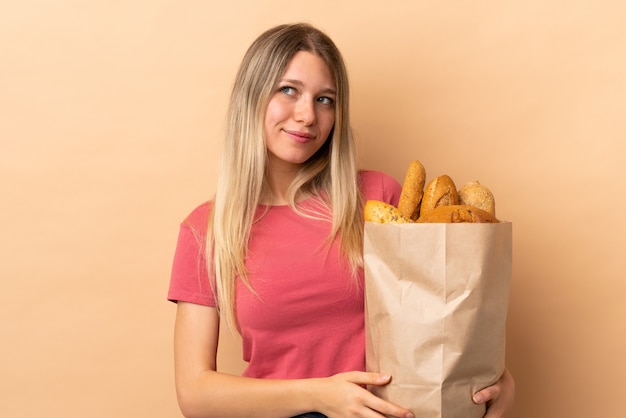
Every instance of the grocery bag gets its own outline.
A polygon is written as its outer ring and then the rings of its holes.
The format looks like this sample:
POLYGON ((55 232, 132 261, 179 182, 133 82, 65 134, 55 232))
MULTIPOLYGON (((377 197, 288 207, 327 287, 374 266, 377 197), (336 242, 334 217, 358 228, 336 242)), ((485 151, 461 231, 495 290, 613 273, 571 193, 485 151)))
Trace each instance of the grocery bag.
POLYGON ((503 373, 505 365, 505 326, 508 307, 512 262, 512 224, 508 222, 489 224, 460 223, 386 224, 365 222, 364 259, 366 319, 366 361, 368 370, 392 375, 392 381, 386 386, 368 388, 374 393, 384 399, 409 409, 419 418, 479 418, 485 414, 486 406, 472 403, 472 396, 475 392, 496 382, 503 373))

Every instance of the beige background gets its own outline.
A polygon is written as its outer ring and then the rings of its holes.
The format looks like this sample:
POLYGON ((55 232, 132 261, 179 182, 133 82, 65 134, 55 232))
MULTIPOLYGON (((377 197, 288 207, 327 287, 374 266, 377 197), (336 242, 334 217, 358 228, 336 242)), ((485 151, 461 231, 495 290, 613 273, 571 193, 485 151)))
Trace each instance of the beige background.
MULTIPOLYGON (((359 135, 362 167, 384 170, 401 180, 410 159, 421 159, 431 176, 447 173, 459 184, 476 178, 493 188, 500 217, 514 224, 514 273, 508 324, 507 357, 518 386, 514 418, 622 417, 626 383, 625 224, 620 213, 625 206, 626 4, 620 0, 406 1, 323 0, 310 2, 244 0, 227 2, 154 0, 109 1, 27 0, 0 5, 0 167, 2 235, 0 273, 0 417, 178 417, 172 380, 171 337, 175 307, 165 299, 178 224, 186 214, 212 194, 229 87, 246 46, 265 28, 281 22, 307 20, 326 30, 343 50, 352 78, 354 127, 359 135)), ((220 368, 235 373, 242 368, 235 339, 230 338, 220 353, 220 368)))

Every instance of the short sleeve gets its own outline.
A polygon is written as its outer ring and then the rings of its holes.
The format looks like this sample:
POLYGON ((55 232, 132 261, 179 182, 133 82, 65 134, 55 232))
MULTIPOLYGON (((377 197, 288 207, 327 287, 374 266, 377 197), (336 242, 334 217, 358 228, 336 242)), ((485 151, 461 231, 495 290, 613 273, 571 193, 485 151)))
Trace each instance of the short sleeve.
POLYGON ((174 255, 169 289, 167 299, 174 302, 183 301, 209 306, 215 306, 215 298, 211 288, 207 271, 205 250, 206 223, 208 208, 203 205, 195 210, 180 226, 177 244, 174 255))
POLYGON ((360 178, 363 195, 365 200, 378 200, 397 206, 400 196, 402 186, 395 178, 385 173, 378 171, 365 170, 360 172, 360 178))

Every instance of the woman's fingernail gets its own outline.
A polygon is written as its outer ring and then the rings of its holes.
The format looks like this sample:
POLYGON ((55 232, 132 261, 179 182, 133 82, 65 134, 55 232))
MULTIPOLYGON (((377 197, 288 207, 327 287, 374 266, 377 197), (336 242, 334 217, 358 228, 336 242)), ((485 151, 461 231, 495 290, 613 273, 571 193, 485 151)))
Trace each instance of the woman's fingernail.
POLYGON ((382 381, 386 381, 385 382, 390 380, 391 378, 391 376, 389 375, 381 375, 379 379, 382 381))
POLYGON ((477 393, 473 397, 473 401, 478 404, 482 403, 484 400, 484 399, 482 395, 477 393))
POLYGON ((407 413, 405 416, 405 418, 414 418, 414 415, 411 413, 407 413))

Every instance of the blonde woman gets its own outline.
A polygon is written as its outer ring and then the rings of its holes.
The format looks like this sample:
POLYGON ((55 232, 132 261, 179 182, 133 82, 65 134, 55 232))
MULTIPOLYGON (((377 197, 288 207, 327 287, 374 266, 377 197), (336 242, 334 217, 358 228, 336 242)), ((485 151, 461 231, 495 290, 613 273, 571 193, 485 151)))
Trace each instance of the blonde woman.
MULTIPOLYGON (((375 199, 397 204, 401 184, 383 173, 356 169, 355 143, 350 129, 347 74, 340 52, 325 34, 306 23, 277 26, 260 35, 247 51, 237 75, 231 97, 224 154, 214 199, 196 208, 181 225, 168 298, 178 303, 175 330, 175 379, 180 408, 186 417, 385 417, 413 417, 411 411, 378 398, 365 389, 366 385, 386 385, 392 377, 365 371, 364 306, 362 260, 363 223, 362 208, 364 199, 375 199), (244 359, 249 363, 242 377, 217 372, 216 363, 220 319, 242 335, 244 359)), ((507 371, 498 383, 474 395, 489 403, 488 416, 502 417, 512 404, 514 383, 507 371)))

